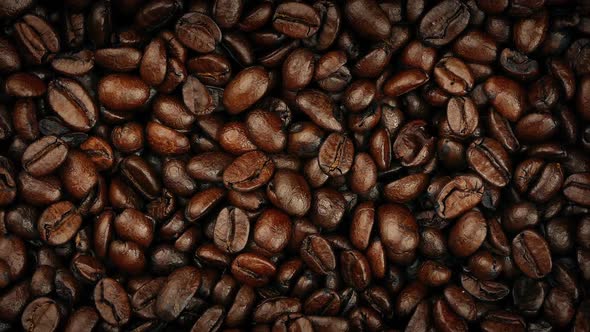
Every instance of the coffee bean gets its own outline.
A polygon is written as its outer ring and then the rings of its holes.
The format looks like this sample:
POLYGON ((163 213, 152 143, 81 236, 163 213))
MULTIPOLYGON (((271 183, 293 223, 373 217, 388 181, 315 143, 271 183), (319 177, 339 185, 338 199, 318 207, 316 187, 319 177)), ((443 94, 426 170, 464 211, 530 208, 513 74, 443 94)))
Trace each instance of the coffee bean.
POLYGON ((42 17, 32 14, 27 14, 14 25, 15 33, 18 42, 31 62, 35 64, 40 64, 45 62, 51 58, 53 54, 59 52, 60 48, 60 41, 58 35, 51 25, 42 17))
POLYGON ((389 252, 391 258, 397 261, 402 262, 407 261, 413 257, 419 241, 418 226, 414 217, 407 208, 398 204, 381 205, 377 211, 377 215, 379 226, 379 233, 385 247, 389 252))
POLYGON ((267 91, 270 79, 267 71, 261 67, 256 66, 247 68, 238 73, 227 85, 223 95, 223 104, 231 114, 237 114, 244 111, 262 98, 267 91))
POLYGON ((263 153, 258 151, 253 151, 244 154, 236 159, 229 165, 225 169, 223 173, 223 181, 226 187, 229 189, 246 192, 254 190, 266 184, 271 178, 274 172, 275 168, 274 162, 263 153))
POLYGON ((316 235, 308 235, 303 241, 300 251, 301 257, 308 267, 317 273, 326 274, 332 271, 336 268, 336 259, 333 250, 328 242, 320 236, 316 235))
POLYGON ((287 2, 279 5, 276 9, 272 20, 273 28, 282 33, 290 37, 298 39, 306 38, 311 36, 317 32, 320 25, 320 18, 314 9, 310 6, 302 3, 292 2, 287 2))
POLYGON ((258 248, 265 250, 270 253, 278 253, 287 246, 289 240, 291 235, 291 220, 286 214, 276 209, 266 209, 259 217, 254 226, 253 235, 253 239, 258 248))
POLYGON ((502 187, 507 185, 511 178, 511 165, 509 156, 500 144, 500 143, 490 138, 478 138, 472 142, 467 151, 467 161, 471 168, 473 169, 487 181, 497 186, 502 187))
POLYGON ((3 89, 6 94, 10 96, 27 98, 32 97, 39 97, 45 94, 47 90, 47 86, 43 80, 34 74, 21 72, 17 72, 8 76, 5 80, 3 84, 3 89))
POLYGON ((104 320, 110 324, 116 326, 120 326, 124 325, 129 321, 131 314, 131 309, 129 299, 127 294, 123 287, 116 280, 109 278, 104 278, 97 283, 94 289, 94 300, 97 311, 104 320))
POLYGON ((86 74, 91 71, 94 67, 94 60, 93 53, 88 50, 83 50, 78 52, 69 54, 58 55, 51 61, 51 65, 54 70, 64 75, 71 76, 81 76, 86 74))
POLYGON ((77 150, 73 150, 68 153, 68 155, 60 169, 60 177, 63 183, 65 190, 76 199, 81 200, 85 198, 89 195, 93 195, 98 185, 99 180, 97 171, 91 160, 83 153, 77 150))
POLYGON ((283 170, 279 169, 275 173, 273 177, 268 184, 266 192, 269 200, 276 206, 291 215, 302 217, 308 212, 311 206, 311 194, 309 186, 304 177, 294 171, 288 170, 283 170))
POLYGON ((248 241, 250 230, 250 224, 247 216, 244 211, 238 208, 224 208, 218 215, 215 223, 214 240, 216 245, 222 250, 229 253, 236 253, 244 249, 248 241))
POLYGON ((161 288, 158 294, 155 307, 155 311, 158 317, 164 320, 169 321, 176 319, 188 304, 191 299, 196 293, 201 283, 201 273, 199 269, 191 266, 187 266, 178 269, 169 275, 166 281, 161 288))
POLYGON ((546 202, 552 198, 561 188, 564 180, 562 168, 559 163, 546 163, 542 160, 533 158, 524 161, 516 167, 514 174, 515 186, 518 191, 522 193, 528 193, 528 195, 534 202, 546 202))
POLYGON ((347 174, 352 166, 354 153, 354 146, 350 139, 343 135, 336 133, 334 133, 328 136, 320 148, 318 160, 319 165, 323 172, 331 176, 339 176, 347 174))
POLYGON ((335 131, 342 131, 342 125, 339 120, 339 116, 337 113, 336 107, 333 102, 328 96, 321 92, 316 90, 304 90, 297 94, 295 101, 299 109, 310 117, 313 122, 324 129, 335 131))
POLYGON ((341 222, 346 208, 346 199, 341 193, 330 188, 319 188, 313 193, 312 204, 310 211, 310 217, 313 222, 319 226, 328 229, 336 229, 341 222))
POLYGON ((51 299, 46 297, 41 297, 28 304, 23 313, 21 320, 22 328, 28 331, 56 331, 60 322, 61 316, 59 308, 57 303, 51 299))
POLYGON ((552 261, 550 252, 546 241, 537 233, 531 230, 525 230, 517 235, 512 242, 512 251, 515 263, 523 273, 532 278, 542 278, 550 272, 552 268, 552 261))
POLYGON ((147 101, 149 97, 149 87, 138 77, 127 74, 112 74, 104 77, 98 84, 98 98, 101 104, 114 111, 130 111, 142 107, 147 101))
POLYGON ((355 289, 362 290, 370 284, 371 280, 371 270, 365 257, 359 251, 351 250, 343 251, 340 256, 340 260, 342 275, 344 282, 355 289))
POLYGON ((94 58, 97 64, 109 70, 120 72, 128 72, 137 69, 142 58, 142 53, 140 50, 130 47, 119 47, 115 48, 105 48, 97 50, 94 55, 94 58))
POLYGON ((565 181, 563 188, 563 192, 566 197, 570 200, 578 204, 586 206, 590 206, 590 202, 586 194, 589 189, 590 180, 590 176, 586 173, 580 173, 578 174, 574 174, 568 177, 565 181))
POLYGON ((436 5, 425 14, 420 23, 418 32, 423 41, 434 46, 440 46, 448 44, 456 38, 468 25, 471 15, 466 5, 458 0, 446 0, 436 5))
POLYGON ((516 122, 522 115, 526 102, 523 88, 517 83, 503 76, 494 76, 485 81, 484 90, 492 105, 498 112, 512 122, 516 122))
POLYGON ((99 316, 95 309, 87 306, 84 306, 73 312, 64 329, 65 332, 83 331, 87 331, 91 330, 96 327, 99 321, 99 316))
POLYGON ((257 254, 251 253, 244 253, 237 256, 233 261, 231 265, 231 271, 234 277, 239 281, 253 287, 259 287, 268 284, 271 278, 275 275, 276 267, 267 259, 257 254))
POLYGON ((453 57, 445 57, 436 64, 434 70, 434 78, 436 83, 444 90, 448 93, 461 96, 467 94, 472 88, 474 84, 474 80, 473 75, 467 65, 457 58, 453 57))
POLYGON ((98 109, 88 93, 83 86, 71 79, 61 78, 50 82, 48 90, 48 99, 49 103, 53 109, 64 122, 71 128, 76 130, 87 131, 95 125, 98 117, 98 109))
POLYGON ((456 177, 445 185, 441 190, 437 196, 436 205, 437 214, 442 218, 454 218, 461 215, 475 206, 480 203, 483 196, 483 182, 478 176, 472 175, 462 175, 456 177))
POLYGON ((62 201, 49 206, 41 215, 37 227, 42 240, 51 245, 61 245, 72 239, 78 230, 82 223, 82 218, 72 203, 68 201, 62 201))
POLYGON ((199 53, 208 53, 214 50, 216 46, 221 40, 222 34, 217 24, 209 17, 203 14, 196 12, 191 12, 181 17, 176 24, 176 34, 179 40, 187 47, 199 53))
POLYGON ((391 27, 389 20, 385 13, 376 1, 366 0, 357 0, 353 1, 347 2, 344 10, 345 16, 355 30, 360 34, 366 37, 376 40, 382 40, 390 37, 391 27))
POLYGON ((500 329, 525 330, 525 323, 522 317, 516 314, 504 311, 498 311, 487 314, 482 323, 481 322, 481 327, 483 331, 492 331, 500 329))

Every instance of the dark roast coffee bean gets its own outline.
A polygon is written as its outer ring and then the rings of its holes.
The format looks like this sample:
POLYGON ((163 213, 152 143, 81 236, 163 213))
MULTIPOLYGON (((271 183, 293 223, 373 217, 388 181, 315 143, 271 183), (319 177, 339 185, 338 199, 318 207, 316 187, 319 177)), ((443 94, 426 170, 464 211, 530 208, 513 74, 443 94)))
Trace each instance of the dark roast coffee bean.
POLYGON ((390 36, 391 26, 388 18, 387 18, 385 13, 376 1, 366 0, 355 0, 346 3, 344 12, 347 19, 354 29, 362 35, 375 40, 382 40, 387 38, 390 36))
POLYGON ((297 1, 191 0, 65 0, 61 2, 0 0, 0 70, 2 74, 0 123, 0 330, 71 331, 113 330, 270 331, 513 331, 588 330, 590 311, 586 284, 590 277, 590 124, 590 10, 584 1, 560 0, 397 0, 297 1))
POLYGON ((295 102, 300 110, 309 116, 312 121, 319 126, 325 129, 335 131, 342 131, 342 125, 338 118, 336 107, 330 97, 320 91, 314 90, 304 90, 297 94, 295 102))
POLYGON ((244 249, 248 241, 250 230, 250 223, 245 212, 238 208, 224 208, 219 214, 215 222, 214 240, 216 245, 222 250, 229 253, 236 253, 244 249))
POLYGON ((114 111, 130 111, 144 106, 149 97, 149 87, 142 81, 138 77, 126 74, 112 74, 104 77, 98 84, 98 99, 104 106, 114 111))
POLYGON ((196 293, 201 283, 201 274, 199 269, 191 266, 188 266, 177 269, 169 275, 165 283, 161 288, 158 294, 155 307, 155 311, 158 317, 164 320, 169 321, 176 319, 188 304, 190 300, 196 293))
POLYGON ((422 19, 419 26, 419 34, 423 41, 434 46, 441 46, 449 43, 453 40, 467 27, 471 15, 466 5, 458 0, 447 0, 438 4, 428 11, 422 19))
POLYGON ((552 261, 550 252, 546 240, 533 230, 525 230, 517 235, 513 240, 512 245, 512 253, 516 264, 524 274, 532 278, 541 278, 548 274, 552 268, 552 261))
POLYGON ((96 308, 101 317, 107 322, 112 325, 119 326, 125 325, 129 321, 131 314, 131 308, 128 296, 124 289, 116 280, 108 278, 104 278, 97 283, 94 289, 94 300, 96 308))
POLYGON ((247 68, 238 73, 227 85, 223 94, 223 104, 230 114, 237 114, 242 112, 257 102, 267 91, 270 79, 267 71, 261 67, 256 66, 247 68))
POLYGON ((309 37, 316 33, 320 25, 320 18, 314 8, 306 4, 294 2, 286 2, 277 6, 272 20, 273 28, 286 35, 293 38, 300 39, 309 37))
POLYGON ((502 187, 507 185, 511 177, 511 165, 509 156, 500 144, 499 142, 489 138, 479 138, 472 142, 467 151, 467 159, 469 166, 479 174, 487 181, 499 187, 502 187))
POLYGON ((276 206, 291 215, 302 217, 308 212, 311 206, 311 194, 309 186, 304 177, 294 171, 288 170, 283 170, 279 169, 275 173, 273 177, 268 184, 266 192, 269 200, 276 206))
POLYGON ((226 187, 229 189, 246 192, 254 190, 266 184, 271 178, 274 172, 275 168, 274 162, 267 156, 263 153, 258 151, 253 151, 244 154, 236 159, 229 165, 225 169, 223 173, 223 181, 226 187))
POLYGON ((29 331, 56 331, 60 322, 61 314, 57 303, 52 299, 45 297, 41 297, 28 304, 23 313, 21 319, 22 328, 29 331))
POLYGON ((265 258, 257 254, 249 253, 245 253, 237 256, 233 261, 231 265, 231 271, 234 277, 239 281, 253 287, 259 287, 268 284, 270 280, 275 274, 276 268, 272 262, 265 258))
POLYGON ((346 136, 336 133, 334 133, 328 136, 320 148, 318 162, 322 171, 330 176, 339 176, 347 174, 351 167, 353 162, 354 150, 354 146, 351 140, 346 136))
POLYGON ((475 206, 480 203, 483 196, 483 182, 478 176, 472 175, 463 175, 456 177, 445 185, 441 190, 437 196, 436 205, 437 214, 442 218, 454 218, 461 215, 475 206))
POLYGON ((50 60, 54 53, 60 52, 60 41, 57 33, 51 25, 42 17, 32 14, 27 14, 19 21, 15 24, 14 28, 16 33, 17 41, 23 48, 23 50, 32 63, 36 64, 40 64, 50 60))
POLYGON ((40 216, 37 227, 42 240, 51 245, 61 245, 72 239, 78 230, 82 223, 82 218, 72 203, 68 201, 62 201, 49 206, 40 216))
POLYGON ((580 173, 578 174, 574 174, 568 177, 565 181, 563 188, 563 192, 566 197, 570 200, 578 204, 586 206, 590 206, 590 201, 587 195, 590 190, 590 178, 589 174, 585 173, 580 173))
POLYGON ((176 34, 178 38, 184 45, 193 50, 200 53, 207 53, 213 51, 218 43, 221 41, 221 32, 217 24, 209 17, 203 14, 196 12, 191 12, 181 17, 176 24, 176 34))
POLYGON ((332 271, 336 268, 336 259, 333 250, 328 242, 320 236, 316 235, 308 235, 303 241, 300 251, 301 256, 303 260, 315 273, 326 274, 332 271))
POLYGON ((90 130, 96 123, 98 116, 98 110, 94 102, 84 87, 75 81, 70 79, 61 78, 50 82, 48 90, 48 100, 51 107, 65 123, 68 126, 75 130, 86 131, 90 130))

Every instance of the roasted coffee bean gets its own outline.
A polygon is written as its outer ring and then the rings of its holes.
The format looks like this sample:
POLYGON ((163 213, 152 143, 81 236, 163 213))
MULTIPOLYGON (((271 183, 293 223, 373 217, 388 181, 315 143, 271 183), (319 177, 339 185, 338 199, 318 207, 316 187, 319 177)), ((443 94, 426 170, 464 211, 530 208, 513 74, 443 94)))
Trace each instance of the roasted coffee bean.
POLYGON ((563 192, 566 197, 570 200, 578 204, 586 206, 590 206, 590 201, 588 198, 587 194, 590 189, 590 174, 586 173, 571 174, 565 181, 563 185, 563 192))
POLYGON ((257 66, 247 68, 236 74, 236 75, 227 85, 223 94, 223 104, 229 113, 234 114, 241 113, 261 99, 267 91, 270 83, 270 78, 268 73, 264 68, 257 66))
POLYGON ((436 206, 437 214, 442 218, 454 218, 459 216, 468 211, 480 203, 482 199, 484 190, 483 185, 483 181, 477 175, 461 175, 448 182, 440 191, 436 199, 436 206))
POLYGON ((104 106, 114 111, 129 111, 143 107, 149 97, 149 87, 139 77, 126 74, 112 74, 102 78, 98 84, 98 99, 104 106))
POLYGON ((96 123, 98 116, 98 109, 91 97, 83 86, 71 79, 61 78, 50 82, 48 90, 48 100, 51 107, 65 123, 68 126, 75 130, 86 131, 90 130, 96 123))
POLYGON ((180 42, 190 49, 200 53, 208 53, 214 50, 216 46, 221 40, 222 34, 218 26, 210 17, 198 12, 191 12, 181 17, 176 24, 176 35, 180 42))
POLYGON ((219 214, 215 222, 214 240, 216 245, 222 250, 229 253, 236 253, 244 249, 249 239, 250 228, 250 224, 248 217, 244 211, 238 208, 224 208, 219 214))
POLYGON ((296 298, 288 297, 282 297, 278 297, 270 298, 263 301, 254 309, 253 314, 254 321, 259 324, 274 322, 278 318, 283 315, 301 312, 302 306, 300 300, 296 298))
POLYGON ((274 172, 275 168, 274 162, 267 156, 263 153, 258 151, 253 151, 244 154, 236 159, 229 165, 225 169, 223 173, 223 181, 226 187, 229 189, 246 192, 254 190, 266 184, 271 178, 274 172))
POLYGON ((536 202, 542 203, 548 201, 559 191, 563 184, 564 178, 561 164, 557 163, 547 163, 540 159, 534 158, 525 160, 516 167, 514 174, 515 187, 519 192, 528 194, 529 198, 536 202))
POLYGON ((533 230, 525 230, 517 235, 513 240, 512 245, 512 253, 516 264, 523 273, 532 278, 542 278, 550 272, 552 268, 552 260, 548 245, 545 239, 533 230))
POLYGON ((68 154, 60 169, 60 176, 65 190, 77 200, 82 200, 86 198, 90 195, 94 195, 97 189, 99 180, 99 176, 93 162, 82 152, 78 150, 71 150, 68 154))
POLYGON ((275 173, 273 177, 268 184, 266 192, 267 196, 271 203, 291 215, 301 217, 305 215, 309 210, 311 206, 311 194, 309 186, 304 177, 294 171, 278 169, 275 173))
POLYGON ((50 206, 40 215, 37 227, 42 240, 51 245, 61 245, 72 239, 82 224, 82 218, 72 203, 68 201, 61 201, 50 206))
POLYGON ((317 273, 324 274, 324 275, 332 271, 336 268, 336 260, 334 252, 329 243, 325 239, 318 235, 309 235, 302 242, 300 250, 301 257, 308 267, 317 273))
POLYGON ((56 137, 52 136, 45 136, 45 137, 29 145, 22 156, 22 160, 23 168, 29 173, 34 176, 40 177, 51 173, 59 167, 66 159, 68 152, 68 147, 63 141, 56 137))
POLYGON ((478 211, 474 210, 464 214, 452 227, 449 234, 449 249, 456 255, 462 257, 467 257, 474 253, 483 243, 486 237, 487 231, 487 227, 486 222, 482 214, 478 211))
POLYGON ((54 300, 46 297, 41 297, 28 304, 23 313, 21 319, 22 328, 29 331, 56 331, 60 323, 61 315, 58 305, 54 300))
POLYGON ((385 13, 376 1, 368 0, 354 0, 346 3, 344 10, 345 17, 356 31, 363 36, 376 40, 383 40, 390 37, 391 29, 391 24, 385 13))
POLYGON ((158 317, 164 320, 169 321, 176 319, 188 304, 190 300, 196 293, 201 283, 201 273, 199 269, 191 266, 187 266, 175 270, 170 274, 158 293, 155 308, 155 312, 158 317))
POLYGON ((512 167, 508 153, 504 150, 500 143, 493 139, 489 138, 478 138, 471 143, 466 153, 469 166, 479 174, 485 180, 499 187, 503 187, 507 185, 511 178, 511 169, 512 167))
POLYGON ((474 80, 473 75, 467 65, 459 59, 454 57, 445 57, 436 64, 434 68, 434 77, 435 81, 443 90, 452 95, 466 95, 472 88, 474 84, 474 80))
POLYGON ((23 49, 27 58, 34 64, 40 64, 50 60, 52 56, 60 50, 60 41, 57 33, 51 25, 42 17, 32 14, 26 14, 14 26, 16 38, 17 41, 23 49))
POLYGON ((272 21, 273 28, 287 36, 298 39, 301 39, 309 37, 315 34, 318 30, 320 26, 320 18, 314 8, 306 4, 294 2, 287 2, 279 5, 276 7, 272 21))
POLYGON ((324 187, 316 190, 313 194, 311 209, 309 213, 311 221, 320 227, 331 230, 337 228, 341 222, 345 212, 347 202, 343 194, 331 188, 324 187))
POLYGON ((189 221, 193 222, 198 220, 205 215, 211 211, 224 197, 226 193, 223 189, 213 187, 195 194, 187 203, 185 211, 185 216, 189 221))
POLYGON ((3 84, 3 91, 9 96, 26 98, 33 97, 39 97, 45 94, 47 90, 47 87, 45 83, 42 79, 35 75, 30 73, 19 72, 11 75, 6 78, 3 84))
POLYGON ((96 330, 317 331, 499 331, 587 330, 590 313, 585 282, 590 280, 590 157, 590 50, 590 11, 584 3, 568 0, 315 1, 173 0, 64 0, 60 2, 0 0, 0 70, 2 74, 0 116, 0 272, 0 330, 87 331, 96 330))
POLYGON ((440 46, 448 44, 452 41, 467 27, 471 15, 466 5, 458 0, 446 0, 436 5, 427 12, 422 19, 419 25, 419 35, 423 41, 434 46, 440 46))
POLYGON ((109 278, 104 278, 97 283, 94 289, 94 300, 96 308, 101 317, 108 323, 115 326, 120 326, 124 325, 129 321, 131 314, 131 308, 128 296, 123 287, 116 280, 109 278))
POLYGON ((245 253, 237 256, 233 261, 231 265, 231 272, 237 280, 252 287, 259 287, 268 284, 270 280, 276 274, 276 268, 272 262, 260 255, 252 253, 245 253))
POLYGON ((256 246, 270 253, 278 253, 287 246, 291 233, 291 222, 288 216, 279 210, 275 209, 266 209, 259 217, 254 226, 253 235, 253 239, 256 246))
POLYGON ((328 136, 320 148, 318 160, 319 165, 323 172, 332 177, 339 176, 347 174, 352 166, 354 153, 354 146, 351 140, 346 136, 336 133, 334 133, 328 136))
POLYGON ((521 86, 516 82, 502 76, 494 76, 485 81, 484 87, 484 91, 489 99, 490 103, 494 106, 495 110, 512 122, 516 122, 522 115, 526 106, 525 92, 521 86))
POLYGON ((298 93, 295 99, 295 103, 300 110, 310 117, 311 120, 317 125, 327 130, 336 131, 342 131, 343 127, 342 123, 340 122, 339 115, 333 100, 327 95, 317 90, 305 90, 298 93))
POLYGON ((365 288, 370 284, 372 276, 370 267, 368 262, 364 255, 358 251, 354 250, 349 250, 341 252, 340 261, 342 276, 343 279, 346 284, 357 290, 361 290, 365 288))
POLYGON ((418 225, 415 218, 408 209, 401 205, 397 204, 383 205, 378 208, 377 215, 379 226, 379 233, 384 246, 388 252, 390 259, 400 263, 408 263, 413 257, 418 246, 419 240, 418 225))

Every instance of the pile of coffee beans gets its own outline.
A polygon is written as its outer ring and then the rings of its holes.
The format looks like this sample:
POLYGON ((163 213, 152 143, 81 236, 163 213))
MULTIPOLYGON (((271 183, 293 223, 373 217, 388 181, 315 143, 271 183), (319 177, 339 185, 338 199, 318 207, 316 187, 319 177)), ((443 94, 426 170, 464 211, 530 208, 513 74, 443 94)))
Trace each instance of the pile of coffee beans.
POLYGON ((8 331, 396 331, 590 332, 590 0, 0 0, 0 295, 0 331, 8 331))

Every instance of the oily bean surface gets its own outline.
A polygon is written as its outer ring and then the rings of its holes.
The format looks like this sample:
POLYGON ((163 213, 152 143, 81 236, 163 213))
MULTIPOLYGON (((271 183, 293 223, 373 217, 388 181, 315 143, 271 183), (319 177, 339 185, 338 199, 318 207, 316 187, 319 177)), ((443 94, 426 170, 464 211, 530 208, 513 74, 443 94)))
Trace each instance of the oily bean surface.
POLYGON ((257 0, 0 0, 0 331, 526 331, 590 331, 590 7, 586 1, 564 0, 257 0))

